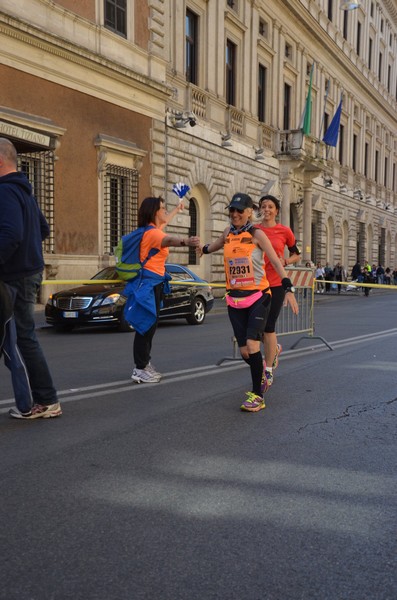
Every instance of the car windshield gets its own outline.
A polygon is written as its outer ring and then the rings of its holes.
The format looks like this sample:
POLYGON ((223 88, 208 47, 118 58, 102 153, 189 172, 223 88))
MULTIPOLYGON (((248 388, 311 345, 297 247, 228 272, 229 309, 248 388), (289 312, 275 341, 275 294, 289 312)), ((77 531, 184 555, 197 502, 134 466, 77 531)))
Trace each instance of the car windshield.
POLYGON ((177 280, 184 281, 193 281, 194 279, 191 273, 181 267, 177 265, 172 265, 166 264, 166 269, 167 271, 171 276, 174 281, 179 281, 177 280))
POLYGON ((118 275, 115 268, 113 267, 108 267, 104 269, 103 269, 91 278, 91 279, 96 280, 115 280, 119 279, 118 275))

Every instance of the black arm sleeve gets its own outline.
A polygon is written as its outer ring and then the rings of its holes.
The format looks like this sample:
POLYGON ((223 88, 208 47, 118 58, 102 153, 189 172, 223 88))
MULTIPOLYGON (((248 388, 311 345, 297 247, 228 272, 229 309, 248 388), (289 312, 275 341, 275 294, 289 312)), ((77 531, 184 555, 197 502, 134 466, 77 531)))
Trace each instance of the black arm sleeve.
POLYGON ((287 248, 291 254, 296 254, 300 255, 300 251, 298 247, 295 245, 287 248))

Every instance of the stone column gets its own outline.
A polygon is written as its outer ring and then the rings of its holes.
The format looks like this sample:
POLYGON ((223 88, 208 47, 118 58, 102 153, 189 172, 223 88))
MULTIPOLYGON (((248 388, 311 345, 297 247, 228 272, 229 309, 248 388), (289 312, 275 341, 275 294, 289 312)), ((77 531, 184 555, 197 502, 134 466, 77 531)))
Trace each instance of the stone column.
POLYGON ((282 201, 281 206, 280 222, 285 226, 290 227, 290 211, 291 189, 291 181, 290 177, 287 177, 281 180, 282 201))
POLYGON ((303 194, 303 237, 302 258, 303 264, 307 261, 311 260, 312 247, 311 249, 312 238, 311 234, 312 232, 311 228, 312 224, 312 191, 311 182, 304 185, 303 194))

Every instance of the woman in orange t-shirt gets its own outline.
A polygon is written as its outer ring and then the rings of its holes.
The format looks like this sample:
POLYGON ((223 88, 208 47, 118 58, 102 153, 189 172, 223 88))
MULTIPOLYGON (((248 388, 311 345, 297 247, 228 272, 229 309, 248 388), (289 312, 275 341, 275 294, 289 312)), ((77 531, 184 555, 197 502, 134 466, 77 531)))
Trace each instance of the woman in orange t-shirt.
MULTIPOLYGON (((291 229, 288 227, 276 222, 280 209, 280 202, 276 197, 268 194, 262 197, 259 202, 259 209, 262 217, 262 221, 259 227, 267 236, 271 244, 279 258, 284 268, 297 263, 300 259, 300 253, 297 247, 295 237, 291 229), (288 248, 290 254, 288 258, 284 258, 284 254, 285 248, 288 248)), ((278 366, 278 357, 282 350, 281 344, 277 344, 277 339, 275 331, 276 322, 284 302, 285 292, 282 286, 281 279, 266 255, 265 260, 265 267, 272 295, 271 305, 263 337, 265 356, 265 372, 266 384, 265 391, 268 391, 273 382, 274 369, 278 366)))
POLYGON ((193 236, 185 239, 165 233, 162 229, 170 220, 166 210, 164 198, 159 197, 148 197, 143 200, 138 211, 138 227, 152 226, 143 235, 140 247, 140 261, 144 261, 148 255, 150 250, 154 248, 158 250, 157 254, 151 256, 142 269, 142 281, 136 293, 143 293, 148 294, 148 302, 153 301, 153 294, 156 310, 156 316, 155 321, 145 333, 135 332, 134 345, 133 349, 135 366, 131 378, 138 383, 152 383, 160 381, 161 376, 150 363, 152 342, 157 326, 163 292, 163 288, 166 278, 165 264, 169 253, 168 247, 199 246, 199 237, 193 236))

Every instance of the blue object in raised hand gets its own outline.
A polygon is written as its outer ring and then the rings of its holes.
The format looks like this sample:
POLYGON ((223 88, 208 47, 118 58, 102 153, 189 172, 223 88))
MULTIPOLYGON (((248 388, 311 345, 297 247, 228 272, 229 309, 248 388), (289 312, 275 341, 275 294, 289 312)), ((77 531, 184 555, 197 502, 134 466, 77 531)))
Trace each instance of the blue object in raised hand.
POLYGON ((183 198, 187 193, 190 189, 190 187, 186 184, 179 182, 181 183, 174 184, 172 190, 179 198, 183 198))

